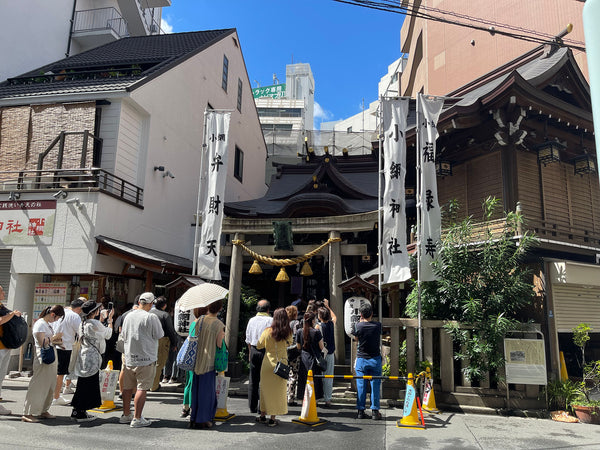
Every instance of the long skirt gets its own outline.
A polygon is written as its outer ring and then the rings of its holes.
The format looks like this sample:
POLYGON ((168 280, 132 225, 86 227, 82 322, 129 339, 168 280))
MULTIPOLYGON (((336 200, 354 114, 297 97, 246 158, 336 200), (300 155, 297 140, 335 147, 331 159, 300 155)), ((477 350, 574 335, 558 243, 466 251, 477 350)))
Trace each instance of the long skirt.
POLYGON ((215 385, 216 381, 216 371, 211 371, 201 375, 193 375, 191 402, 191 408, 190 421, 195 423, 212 422, 216 413, 217 405, 216 389, 215 385))
POLYGON ((25 400, 24 415, 32 415, 36 416, 49 411, 51 404, 55 386, 56 386, 57 364, 56 360, 51 364, 44 364, 40 362, 38 356, 34 356, 33 361, 33 375, 30 381, 25 400))
POLYGON ((76 390, 71 402, 73 409, 81 412, 101 406, 102 403, 99 380, 99 372, 95 372, 97 373, 88 377, 80 377, 78 378, 76 390))
MULTIPOLYGON (((323 371, 315 365, 313 356, 308 352, 302 350, 301 353, 298 375, 297 398, 301 401, 303 401, 307 380, 307 375, 309 370, 313 370, 313 375, 321 375, 323 371)), ((314 378, 313 381, 314 385, 315 399, 318 400, 323 398, 323 378, 314 378)))

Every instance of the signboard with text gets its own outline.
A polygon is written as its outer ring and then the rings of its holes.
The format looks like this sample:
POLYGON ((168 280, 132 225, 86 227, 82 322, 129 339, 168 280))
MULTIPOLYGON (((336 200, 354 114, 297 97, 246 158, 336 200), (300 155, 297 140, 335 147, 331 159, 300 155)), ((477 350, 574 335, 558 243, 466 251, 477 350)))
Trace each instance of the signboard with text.
POLYGON ((56 210, 56 200, 26 200, 22 201, 0 201, 0 242, 5 245, 32 245, 43 244, 48 245, 52 243, 56 210))
POLYGON ((541 385, 546 385, 547 379, 544 341, 540 339, 514 339, 504 338, 506 378, 506 383, 541 385))
POLYGON ((284 83, 275 85, 260 87, 252 89, 253 97, 256 98, 262 98, 267 97, 276 99, 285 98, 286 96, 286 84, 284 83))

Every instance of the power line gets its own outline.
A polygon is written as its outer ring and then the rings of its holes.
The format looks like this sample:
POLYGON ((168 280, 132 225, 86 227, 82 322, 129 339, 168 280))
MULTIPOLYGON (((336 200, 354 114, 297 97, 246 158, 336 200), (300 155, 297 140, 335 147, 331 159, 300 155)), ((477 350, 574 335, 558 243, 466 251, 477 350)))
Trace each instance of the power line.
POLYGON ((558 39, 550 34, 536 31, 501 23, 491 21, 454 12, 423 6, 417 6, 409 4, 402 6, 399 0, 386 0, 382 1, 362 0, 332 0, 336 2, 377 10, 444 23, 460 26, 490 33, 539 44, 546 44, 550 42, 556 43, 562 46, 585 52, 584 42, 566 39, 558 39), (440 16, 429 14, 421 11, 432 11, 441 14, 448 15, 475 22, 487 25, 487 27, 445 18, 440 16), (505 31, 495 27, 504 28, 518 32, 520 33, 505 31))

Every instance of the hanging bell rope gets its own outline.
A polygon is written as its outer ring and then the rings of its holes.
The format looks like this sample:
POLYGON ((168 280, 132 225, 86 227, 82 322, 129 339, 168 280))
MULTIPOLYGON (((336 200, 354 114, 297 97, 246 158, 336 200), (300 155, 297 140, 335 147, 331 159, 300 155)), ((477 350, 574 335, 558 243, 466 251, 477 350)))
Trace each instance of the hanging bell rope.
POLYGON ((244 245, 244 241, 238 240, 233 240, 232 244, 238 246, 251 256, 257 261, 268 265, 281 267, 294 265, 306 261, 321 251, 325 247, 331 243, 340 242, 342 238, 329 238, 327 241, 304 255, 292 258, 283 258, 281 259, 260 255, 244 245))

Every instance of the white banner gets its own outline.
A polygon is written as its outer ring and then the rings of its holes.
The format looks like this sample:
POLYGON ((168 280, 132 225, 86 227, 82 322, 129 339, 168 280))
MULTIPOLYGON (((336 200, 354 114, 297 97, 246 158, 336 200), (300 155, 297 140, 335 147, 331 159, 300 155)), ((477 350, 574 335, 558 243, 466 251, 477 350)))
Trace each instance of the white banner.
POLYGON ((383 272, 383 284, 407 281, 411 277, 406 240, 405 190, 404 186, 406 171, 406 144, 405 137, 408 109, 408 99, 382 100, 384 140, 383 144, 384 156, 384 178, 385 186, 382 203, 383 213, 382 248, 383 272))
POLYGON ((431 263, 436 258, 441 239, 441 216, 438 197, 435 162, 436 158, 437 122, 444 103, 444 99, 429 99, 422 94, 418 94, 419 110, 418 124, 419 142, 419 156, 421 164, 420 196, 418 200, 421 210, 420 253, 421 258, 420 281, 433 281, 438 279, 433 272, 431 263))
POLYGON ((29 245, 49 245, 52 243, 56 210, 56 200, 26 200, 24 201, 4 201, 0 202, 0 243, 6 246, 29 245))
POLYGON ((206 129, 203 156, 204 160, 202 177, 206 180, 204 184, 206 188, 202 195, 201 210, 203 219, 198 248, 197 263, 197 275, 203 278, 214 280, 222 280, 219 268, 220 240, 224 205, 225 189, 228 167, 228 136, 230 117, 230 113, 209 111, 206 114, 206 129))

